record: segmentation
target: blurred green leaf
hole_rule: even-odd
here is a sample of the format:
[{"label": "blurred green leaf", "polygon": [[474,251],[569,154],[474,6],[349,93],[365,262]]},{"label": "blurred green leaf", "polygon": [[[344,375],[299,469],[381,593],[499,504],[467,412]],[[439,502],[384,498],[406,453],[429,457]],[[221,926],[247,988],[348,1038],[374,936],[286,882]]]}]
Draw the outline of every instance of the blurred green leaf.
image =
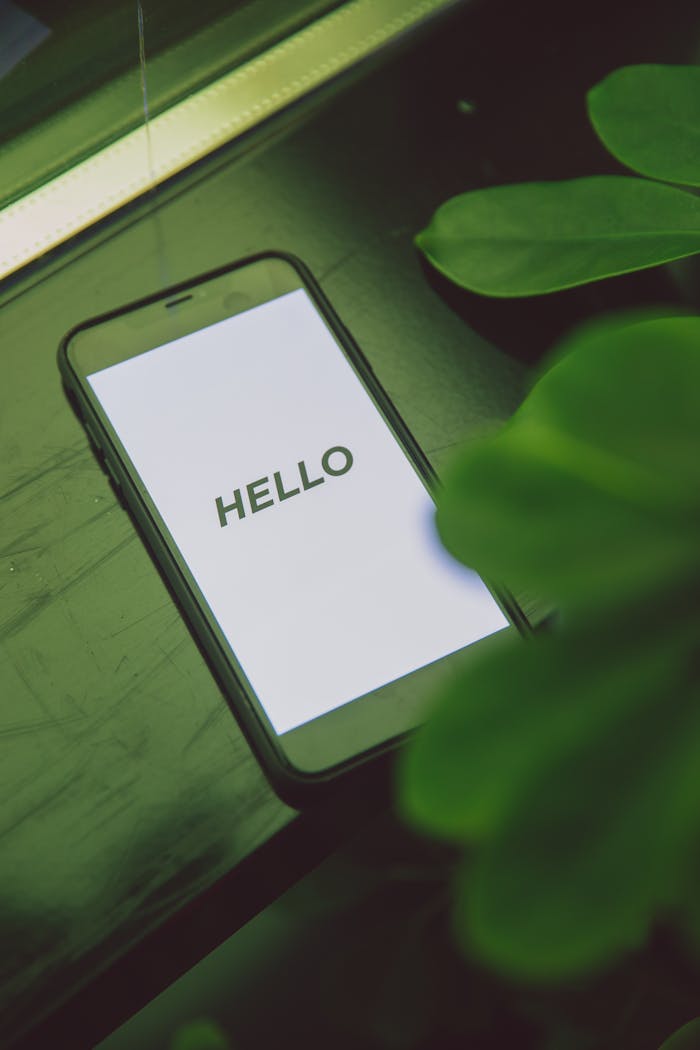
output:
[{"label": "blurred green leaf", "polygon": [[650,177],[700,187],[700,66],[647,65],[626,66],[616,70],[589,91],[587,98],[589,117],[599,137],[610,152],[625,165],[637,172]]},{"label": "blurred green leaf", "polygon": [[670,887],[680,887],[679,871],[700,825],[700,688],[693,681],[693,653],[699,626],[649,625],[646,636],[616,619],[596,622],[590,629],[539,637],[526,644],[517,639],[487,648],[443,697],[432,717],[407,750],[401,770],[400,793],[404,815],[424,829],[479,847],[458,885],[457,933],[470,952],[513,977],[558,980],[593,969],[613,955],[642,943],[656,909],[666,904]]},{"label": "blurred green leaf", "polygon": [[677,904],[675,917],[682,938],[688,950],[700,958],[700,831],[691,852]]},{"label": "blurred green leaf", "polygon": [[500,432],[463,451],[447,476],[438,504],[438,526],[449,550],[486,576],[545,591],[559,604],[560,618],[552,632],[527,641],[501,635],[465,654],[461,673],[438,699],[433,715],[406,750],[399,772],[403,814],[424,829],[472,847],[473,855],[458,886],[457,930],[464,946],[513,977],[553,980],[588,972],[643,941],[655,914],[686,910],[687,874],[700,832],[700,605],[700,317],[669,317],[644,320],[629,317],[597,323],[569,337],[517,413]]},{"label": "blurred green leaf", "polygon": [[700,201],[693,194],[671,187],[627,176],[597,176],[558,182],[526,183],[474,191],[454,197],[437,210],[427,228],[417,235],[415,242],[430,262],[449,279],[468,289],[488,296],[507,297],[539,295],[686,257],[700,251]]},{"label": "blurred green leaf", "polygon": [[470,843],[488,840],[500,827],[531,781],[546,764],[588,741],[597,742],[633,711],[643,697],[654,697],[669,670],[668,648],[658,638],[653,646],[638,651],[639,637],[635,626],[628,631],[595,629],[573,635],[542,636],[526,645],[518,635],[498,636],[468,652],[462,672],[442,695],[435,711],[406,753],[401,769],[400,805],[405,816],[428,832]]},{"label": "blurred green leaf", "polygon": [[207,1020],[198,1020],[187,1023],[176,1032],[171,1044],[171,1050],[230,1050],[230,1044],[223,1030],[214,1022]]},{"label": "blurred green leaf", "polygon": [[512,587],[533,588],[568,609],[597,606],[606,601],[623,602],[655,586],[683,586],[690,566],[699,562],[700,504],[700,317],[677,317],[644,321],[608,320],[572,335],[511,421],[491,439],[465,449],[445,475],[444,490],[438,502],[437,525],[445,545],[456,557],[493,579],[506,579]]},{"label": "blurred green leaf", "polygon": [[696,1018],[685,1025],[670,1036],[662,1045],[658,1050],[700,1050],[700,1018]]},{"label": "blurred green leaf", "polygon": [[[602,637],[597,647],[580,652],[578,661],[568,667],[572,677],[579,679],[577,692],[593,700],[606,665],[618,686],[606,694],[611,713],[606,723],[552,755],[541,754],[539,766],[522,786],[496,835],[485,843],[460,888],[457,913],[458,932],[473,953],[507,973],[529,979],[560,980],[599,968],[617,954],[642,945],[656,912],[666,904],[670,887],[676,886],[700,817],[700,691],[689,683],[687,652],[658,651],[653,638],[640,639],[636,658],[650,673],[642,685],[638,667],[630,667],[630,651],[615,653],[613,633],[606,649]],[[518,692],[521,703],[529,708],[531,683],[524,683]],[[558,688],[562,679],[556,673],[548,691]],[[656,654],[656,661],[645,659],[644,648]]]}]

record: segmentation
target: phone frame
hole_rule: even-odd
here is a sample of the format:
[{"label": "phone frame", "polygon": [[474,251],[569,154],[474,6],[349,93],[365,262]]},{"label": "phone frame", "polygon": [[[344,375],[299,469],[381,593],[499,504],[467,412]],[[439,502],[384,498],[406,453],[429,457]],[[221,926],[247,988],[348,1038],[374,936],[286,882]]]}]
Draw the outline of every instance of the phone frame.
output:
[{"label": "phone frame", "polygon": [[[318,787],[336,781],[340,774],[364,765],[371,758],[392,749],[406,735],[407,729],[385,729],[375,741],[368,720],[362,721],[361,705],[375,703],[380,693],[400,695],[400,683],[431,677],[434,668],[450,660],[450,655],[337,708],[287,733],[277,735],[204,598],[135,468],[131,465],[110,422],[86,378],[107,364],[91,365],[89,371],[73,360],[85,353],[75,348],[81,337],[95,328],[115,322],[136,323],[134,319],[150,318],[150,308],[160,303],[174,308],[204,286],[261,262],[280,261],[295,272],[294,286],[304,288],[403,451],[433,498],[438,487],[437,476],[399,413],[378,380],[368,362],[306,266],[292,254],[270,250],[252,255],[85,321],[68,331],[59,345],[58,361],[64,384],[99,459],[124,502],[186,618],[244,732],[280,796],[298,806],[318,794]],[[487,582],[488,589],[512,625],[524,633],[530,630],[527,618],[508,592]],[[135,337],[126,352],[120,344],[110,351],[108,339],[103,353],[123,361],[180,336],[147,336],[143,347]],[[309,758],[317,746],[322,736],[324,760],[318,765]],[[185,325],[181,335],[217,322],[210,319],[205,324]],[[331,740],[346,742],[333,752]],[[277,292],[260,301],[265,302],[285,292]],[[250,306],[222,315],[233,316]]]}]

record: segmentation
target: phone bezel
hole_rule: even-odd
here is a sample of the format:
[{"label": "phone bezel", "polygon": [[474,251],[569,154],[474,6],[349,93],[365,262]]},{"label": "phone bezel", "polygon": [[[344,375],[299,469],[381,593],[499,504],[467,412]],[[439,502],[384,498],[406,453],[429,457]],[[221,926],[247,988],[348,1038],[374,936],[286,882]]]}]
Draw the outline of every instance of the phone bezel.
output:
[{"label": "phone bezel", "polygon": [[[211,662],[226,696],[275,783],[290,786],[325,781],[393,746],[420,720],[419,704],[423,703],[428,678],[441,677],[454,659],[448,656],[283,734],[276,733],[163,520],[87,380],[88,375],[248,309],[296,287],[305,289],[350,365],[431,496],[439,484],[434,471],[362,353],[304,264],[289,253],[270,251],[251,256],[83,322],[65,335],[58,352],[61,372],[91,438],[105,458],[107,470],[124,493],[127,504],[185,612],[197,638]],[[507,592],[488,583],[489,589],[511,624],[524,631],[530,628],[523,613]],[[257,289],[251,270],[256,267],[261,278],[265,267],[278,273],[269,289]],[[237,300],[239,308],[231,309],[232,296],[248,295],[248,301]],[[196,295],[198,308],[180,308],[180,304],[191,303]]]}]

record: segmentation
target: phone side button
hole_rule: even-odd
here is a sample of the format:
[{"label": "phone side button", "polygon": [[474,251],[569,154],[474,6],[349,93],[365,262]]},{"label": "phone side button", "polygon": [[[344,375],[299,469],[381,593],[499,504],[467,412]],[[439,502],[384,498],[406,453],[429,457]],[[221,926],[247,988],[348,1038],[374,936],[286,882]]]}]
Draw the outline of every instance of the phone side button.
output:
[{"label": "phone side button", "polygon": [[120,505],[125,509],[126,506],[123,494],[123,490],[114,468],[110,461],[109,457],[105,455],[104,462],[104,466],[110,480],[112,487]]},{"label": "phone side button", "polygon": [[85,420],[83,420],[83,425],[88,435],[90,442],[99,454],[102,452],[102,447],[91,425]]}]

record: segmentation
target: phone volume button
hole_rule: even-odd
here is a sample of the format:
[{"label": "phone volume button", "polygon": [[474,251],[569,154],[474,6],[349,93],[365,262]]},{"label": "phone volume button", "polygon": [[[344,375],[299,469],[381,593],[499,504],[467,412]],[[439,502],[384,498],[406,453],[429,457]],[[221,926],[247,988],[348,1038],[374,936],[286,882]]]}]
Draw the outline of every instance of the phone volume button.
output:
[{"label": "phone volume button", "polygon": [[98,452],[102,453],[102,447],[91,425],[84,419],[83,424],[85,429],[92,444]]},{"label": "phone volume button", "polygon": [[119,479],[116,471],[108,456],[104,456],[104,467],[110,481],[112,489],[121,507],[126,510],[126,504],[124,496],[123,488]]},{"label": "phone volume button", "polygon": [[121,491],[121,484],[114,468],[108,456],[105,456],[104,460],[104,464],[107,474],[114,485]]}]

